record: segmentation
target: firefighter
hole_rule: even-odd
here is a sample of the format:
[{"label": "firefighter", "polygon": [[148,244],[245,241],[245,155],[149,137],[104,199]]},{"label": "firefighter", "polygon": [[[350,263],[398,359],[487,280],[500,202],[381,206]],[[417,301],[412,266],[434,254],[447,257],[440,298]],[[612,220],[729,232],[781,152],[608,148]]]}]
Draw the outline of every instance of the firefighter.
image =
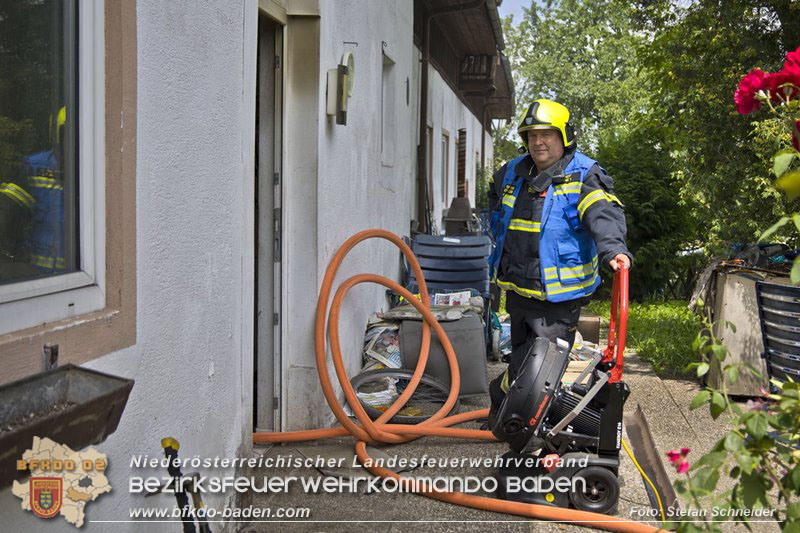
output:
[{"label": "firefighter", "polygon": [[37,202],[23,186],[10,180],[5,182],[0,179],[0,284],[32,278],[36,276],[36,272],[30,263],[27,248],[29,233],[30,221]]},{"label": "firefighter", "polygon": [[29,241],[30,261],[41,274],[53,274],[67,271],[65,256],[65,207],[63,165],[64,157],[64,138],[67,115],[66,107],[62,106],[57,114],[54,148],[29,155],[23,158],[24,173],[27,178],[27,189],[36,202],[33,212],[31,235]]},{"label": "firefighter", "polygon": [[21,171],[16,179],[0,180],[0,261],[1,268],[0,283],[16,281],[67,272],[65,256],[65,205],[63,171],[62,167],[65,129],[67,117],[66,107],[61,107],[55,117],[50,119],[50,134],[54,141],[52,149],[40,151],[23,157],[21,161]]},{"label": "firefighter", "polygon": [[557,337],[573,344],[581,308],[600,284],[599,266],[605,264],[615,271],[622,266],[631,267],[632,256],[626,245],[626,224],[621,202],[614,193],[612,178],[596,162],[576,149],[576,135],[567,107],[552,100],[540,99],[533,102],[521,117],[517,131],[527,152],[503,165],[491,178],[488,193],[495,247],[489,259],[491,276],[506,293],[506,310],[510,313],[512,350],[507,371],[491,383],[490,390],[493,411],[498,408],[535,337],[544,337],[555,343]]}]

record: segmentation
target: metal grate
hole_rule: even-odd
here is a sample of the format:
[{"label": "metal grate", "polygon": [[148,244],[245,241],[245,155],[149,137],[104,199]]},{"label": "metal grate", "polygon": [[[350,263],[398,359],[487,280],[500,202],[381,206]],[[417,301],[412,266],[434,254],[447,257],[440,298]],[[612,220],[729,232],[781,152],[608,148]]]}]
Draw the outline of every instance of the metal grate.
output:
[{"label": "metal grate", "polygon": [[758,310],[764,345],[764,352],[763,356],[766,360],[768,372],[771,378],[775,378],[781,381],[786,381],[788,377],[796,381],[800,381],[800,287],[764,282],[757,282],[756,287]]}]

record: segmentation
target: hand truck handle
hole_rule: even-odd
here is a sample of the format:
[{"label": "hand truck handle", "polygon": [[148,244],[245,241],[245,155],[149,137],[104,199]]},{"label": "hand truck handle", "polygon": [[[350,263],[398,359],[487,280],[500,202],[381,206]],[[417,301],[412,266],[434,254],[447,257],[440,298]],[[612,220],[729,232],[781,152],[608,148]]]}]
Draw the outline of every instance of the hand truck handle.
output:
[{"label": "hand truck handle", "polygon": [[627,330],[628,307],[629,271],[623,264],[619,269],[615,272],[612,291],[608,344],[603,353],[602,363],[613,363],[610,372],[609,384],[621,381],[622,377],[625,345]]}]

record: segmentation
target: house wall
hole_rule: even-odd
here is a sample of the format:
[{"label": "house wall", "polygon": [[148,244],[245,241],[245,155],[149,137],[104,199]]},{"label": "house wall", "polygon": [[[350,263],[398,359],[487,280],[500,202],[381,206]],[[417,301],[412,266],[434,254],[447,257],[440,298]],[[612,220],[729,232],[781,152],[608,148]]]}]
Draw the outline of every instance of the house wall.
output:
[{"label": "house wall", "polygon": [[[293,118],[293,109],[317,109],[311,123],[294,124],[304,130],[304,142],[284,147],[288,152],[295,151],[285,170],[287,264],[283,264],[285,275],[286,319],[284,335],[284,429],[323,427],[333,420],[321,393],[314,355],[313,326],[318,291],[329,262],[338,248],[352,235],[364,229],[381,228],[399,235],[408,235],[414,200],[417,107],[412,68],[412,40],[413,2],[370,2],[350,0],[320,2],[318,73],[305,76],[317,80],[316,91],[295,92],[291,72],[298,67],[291,64],[295,17],[288,24],[286,114],[288,122]],[[363,336],[369,314],[387,307],[384,287],[363,284],[353,289],[343,305],[340,332],[348,372],[353,375],[360,368]],[[356,273],[369,272],[399,279],[399,252],[390,242],[372,240],[356,246],[340,269],[339,282]],[[336,68],[345,52],[353,52],[356,67],[353,94],[349,99],[346,125],[338,125],[326,113],[326,82],[328,69]],[[386,132],[384,158],[381,153],[384,52],[394,62],[387,80],[394,88],[394,131]],[[309,164],[319,169],[316,177],[308,171]]]},{"label": "house wall", "polygon": [[[328,265],[336,250],[351,236],[364,229],[381,228],[406,237],[410,232],[410,221],[416,217],[416,162],[419,131],[420,51],[413,43],[413,2],[377,2],[358,0],[320,1],[318,18],[289,16],[287,35],[286,135],[284,181],[284,297],[282,396],[282,429],[287,430],[327,427],[334,421],[320,389],[314,349],[314,318],[318,292]],[[450,192],[455,192],[457,129],[467,128],[467,153],[466,170],[470,199],[475,204],[475,151],[480,149],[480,124],[431,65],[428,117],[434,127],[434,140],[441,139],[441,128],[450,129]],[[359,372],[363,338],[369,314],[387,308],[384,286],[357,285],[343,303],[339,332],[348,375]],[[355,247],[340,268],[335,285],[357,273],[376,273],[398,281],[400,277],[399,250],[385,240],[371,240]],[[347,125],[338,125],[326,112],[327,71],[339,65],[345,52],[353,53],[356,67],[353,93],[348,100]],[[440,186],[441,153],[438,142],[433,142],[434,219],[441,231],[442,194]],[[382,120],[386,120],[384,82],[394,85],[394,130],[382,131]],[[329,356],[331,380],[342,398]],[[491,161],[491,138],[487,135],[487,163]],[[393,62],[387,78],[383,78],[385,61]],[[318,43],[313,32],[318,27]]]},{"label": "house wall", "polygon": [[[429,125],[433,126],[432,182],[433,218],[440,232],[444,233],[443,210],[449,208],[452,198],[457,195],[457,142],[459,129],[466,129],[466,160],[465,177],[467,181],[467,193],[472,207],[476,206],[476,152],[481,153],[481,122],[459,99],[432,64],[428,66],[430,90],[428,116]],[[448,186],[446,197],[442,185],[442,136],[445,129],[449,134],[448,166],[447,179]],[[487,167],[487,172],[492,172],[491,165],[493,151],[491,141],[491,135],[487,134],[485,163]],[[479,154],[477,160],[480,165]]]},{"label": "house wall", "polygon": [[[146,499],[127,490],[130,476],[167,475],[163,469],[130,468],[132,455],[164,456],[159,440],[170,435],[181,442],[180,457],[233,457],[247,455],[251,448],[254,316],[254,151],[257,0],[199,3],[188,0],[136,0],[137,63],[136,274],[137,298],[136,345],[93,360],[87,367],[137,380],[117,431],[96,449],[108,455],[112,492],[89,504],[84,532],[139,530],[135,524],[102,522],[127,520],[129,508],[174,505],[174,496],[165,494]],[[324,427],[333,419],[320,393],[314,355],[313,324],[319,284],[336,249],[350,236],[363,229],[380,228],[407,236],[416,210],[416,152],[419,110],[419,53],[412,41],[413,2],[376,2],[364,0],[320,1],[320,16],[289,16],[286,31],[283,172],[284,223],[282,417],[283,429]],[[349,374],[360,368],[363,335],[368,315],[387,306],[384,287],[358,286],[344,303],[340,333]],[[443,126],[451,130],[451,180],[455,188],[455,134],[460,126],[474,131],[477,123],[435,72],[431,72],[431,116],[435,135]],[[336,125],[325,113],[326,71],[336,66],[346,50],[355,55],[356,78],[346,126]],[[340,269],[338,281],[362,271],[399,279],[399,253],[391,243],[373,241],[357,246]],[[391,155],[380,153],[385,54],[394,63],[389,81],[394,87],[394,125]],[[12,531],[34,531],[41,526],[40,518],[20,510],[20,500],[7,490],[0,493],[0,513]],[[467,176],[474,189],[474,136],[467,146]],[[46,526],[53,531],[75,531],[64,519],[52,519]],[[233,469],[201,469],[204,475],[230,476]],[[225,495],[206,494],[207,506],[220,506]],[[434,149],[433,169],[439,168]]]},{"label": "house wall", "polygon": [[[87,367],[136,380],[117,431],[96,448],[108,456],[111,492],[88,504],[83,532],[142,530],[142,526],[130,523],[99,523],[103,520],[129,520],[128,509],[139,507],[174,506],[174,496],[165,494],[148,498],[128,492],[128,478],[137,475],[168,476],[166,469],[136,469],[129,466],[132,454],[163,458],[160,439],[170,435],[181,442],[180,457],[234,457],[248,453],[251,443],[253,304],[252,276],[253,252],[253,148],[256,3],[235,1],[199,3],[188,0],[138,0],[136,13],[138,37],[137,174],[136,182],[137,344],[90,362]],[[0,511],[6,531],[76,531],[60,516],[43,525],[42,519],[20,509],[20,499],[7,490],[0,493]],[[207,494],[205,500],[209,506],[221,505],[226,495]],[[201,469],[204,475],[232,475],[232,469]]]}]

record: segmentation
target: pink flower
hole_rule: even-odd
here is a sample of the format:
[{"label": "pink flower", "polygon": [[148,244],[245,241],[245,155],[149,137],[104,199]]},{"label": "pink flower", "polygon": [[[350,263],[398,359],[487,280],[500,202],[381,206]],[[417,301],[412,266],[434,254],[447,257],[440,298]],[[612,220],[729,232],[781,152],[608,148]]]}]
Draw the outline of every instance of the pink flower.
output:
[{"label": "pink flower", "polygon": [[760,103],[755,97],[756,93],[760,90],[764,88],[765,74],[761,69],[754,69],[742,78],[734,94],[734,99],[738,113],[745,115],[751,113],[760,107]]},{"label": "pink flower", "polygon": [[682,458],[680,453],[674,450],[671,450],[667,452],[666,453],[672,463],[680,462]]},{"label": "pink flower", "polygon": [[746,409],[754,411],[766,410],[767,404],[764,400],[760,398],[756,398],[755,400],[749,398],[746,403]]},{"label": "pink flower", "polygon": [[671,450],[666,453],[670,461],[676,469],[677,473],[681,474],[685,473],[689,470],[690,464],[686,459],[686,457],[689,453],[691,449],[684,447],[679,452],[676,450]]}]

